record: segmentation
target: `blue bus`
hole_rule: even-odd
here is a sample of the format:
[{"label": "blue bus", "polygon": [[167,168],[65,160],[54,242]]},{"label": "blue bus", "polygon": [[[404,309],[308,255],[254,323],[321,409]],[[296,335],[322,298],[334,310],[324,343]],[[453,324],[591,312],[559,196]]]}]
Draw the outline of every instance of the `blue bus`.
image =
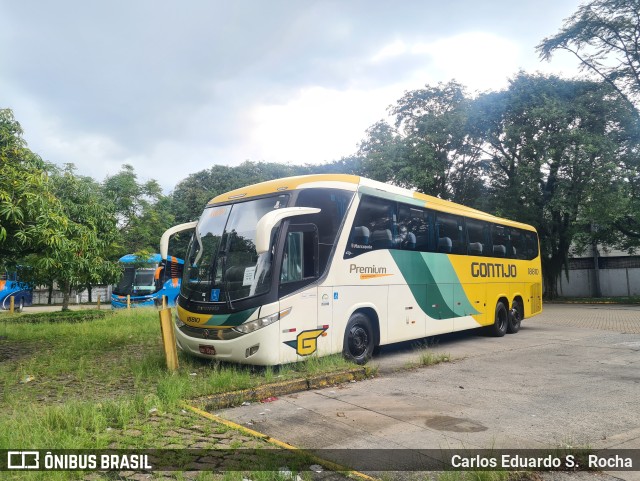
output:
[{"label": "blue bus", "polygon": [[145,259],[132,254],[128,254],[118,259],[123,268],[123,275],[119,282],[112,287],[111,308],[127,308],[127,296],[129,296],[131,307],[148,306],[158,306],[162,304],[162,297],[166,296],[168,306],[174,306],[180,289],[184,261],[175,257],[168,256],[166,261],[162,260],[160,254],[154,254]]},{"label": "blue bus", "polygon": [[32,302],[32,289],[28,284],[20,281],[17,272],[8,272],[0,272],[0,308],[10,310],[10,298],[14,296],[14,311],[21,312],[24,306],[29,306]]}]

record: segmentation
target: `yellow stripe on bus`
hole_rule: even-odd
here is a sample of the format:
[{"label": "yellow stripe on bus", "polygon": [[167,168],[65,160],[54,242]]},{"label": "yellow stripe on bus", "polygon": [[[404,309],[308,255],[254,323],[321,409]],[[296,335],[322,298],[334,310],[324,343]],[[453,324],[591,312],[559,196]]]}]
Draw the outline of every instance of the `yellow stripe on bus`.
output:
[{"label": "yellow stripe on bus", "polygon": [[245,187],[222,194],[212,199],[208,205],[254,197],[271,193],[284,192],[296,189],[302,185],[307,183],[330,182],[342,182],[352,184],[358,184],[360,180],[359,176],[343,174],[320,174],[314,175],[298,176],[268,181]]}]

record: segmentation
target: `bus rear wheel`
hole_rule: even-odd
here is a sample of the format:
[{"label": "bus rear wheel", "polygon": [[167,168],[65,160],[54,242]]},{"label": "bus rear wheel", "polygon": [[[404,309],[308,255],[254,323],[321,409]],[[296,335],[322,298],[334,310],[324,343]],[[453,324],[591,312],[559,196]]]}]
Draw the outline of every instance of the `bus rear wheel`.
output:
[{"label": "bus rear wheel", "polygon": [[520,330],[521,324],[523,317],[523,310],[521,305],[518,300],[514,300],[511,309],[509,313],[509,320],[507,330],[507,332],[511,334],[516,333]]},{"label": "bus rear wheel", "polygon": [[509,317],[507,309],[503,302],[498,302],[496,306],[494,323],[489,327],[489,333],[495,337],[501,337],[505,335],[507,331],[509,322]]},{"label": "bus rear wheel", "polygon": [[350,360],[359,365],[364,365],[371,358],[374,347],[374,338],[370,320],[367,316],[361,313],[354,313],[349,320],[345,331],[343,347],[343,356],[348,360]]}]

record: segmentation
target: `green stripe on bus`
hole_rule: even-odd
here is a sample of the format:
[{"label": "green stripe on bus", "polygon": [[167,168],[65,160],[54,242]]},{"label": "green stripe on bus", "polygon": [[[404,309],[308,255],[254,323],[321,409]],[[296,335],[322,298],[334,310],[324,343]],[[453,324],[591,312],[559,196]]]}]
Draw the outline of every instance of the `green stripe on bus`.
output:
[{"label": "green stripe on bus", "polygon": [[[435,319],[461,317],[461,316],[479,314],[469,301],[464,293],[462,286],[447,256],[442,254],[414,252],[413,251],[389,250],[391,255],[410,289],[417,303],[426,314]],[[454,286],[446,298],[442,291],[446,286]]]},{"label": "green stripe on bus", "polygon": [[247,320],[258,308],[253,308],[234,313],[217,315],[212,315],[203,326],[210,326],[233,327],[237,326],[241,324]]}]

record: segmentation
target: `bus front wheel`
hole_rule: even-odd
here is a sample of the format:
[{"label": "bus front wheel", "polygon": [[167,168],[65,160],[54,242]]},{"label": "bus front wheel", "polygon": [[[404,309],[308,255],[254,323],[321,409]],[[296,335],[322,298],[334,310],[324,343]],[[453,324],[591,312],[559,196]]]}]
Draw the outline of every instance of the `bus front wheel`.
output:
[{"label": "bus front wheel", "polygon": [[501,337],[505,335],[507,331],[509,322],[509,315],[506,307],[503,302],[498,302],[496,306],[494,323],[490,327],[490,333],[495,337]]},{"label": "bus front wheel", "polygon": [[374,347],[374,338],[370,320],[367,316],[361,313],[354,313],[349,320],[345,331],[343,347],[343,356],[347,359],[352,361],[359,365],[364,365],[371,358]]}]

